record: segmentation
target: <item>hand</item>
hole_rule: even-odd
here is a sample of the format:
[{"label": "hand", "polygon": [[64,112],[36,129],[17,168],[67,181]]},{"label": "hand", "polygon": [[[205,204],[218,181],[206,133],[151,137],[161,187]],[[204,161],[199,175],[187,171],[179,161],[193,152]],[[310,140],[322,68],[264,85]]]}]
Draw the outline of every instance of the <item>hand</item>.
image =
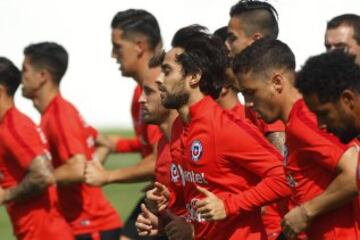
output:
[{"label": "hand", "polygon": [[146,197],[145,201],[150,211],[156,214],[166,209],[168,205],[170,194],[170,192],[166,186],[158,182],[154,182],[154,188],[146,192]]},{"label": "hand", "polygon": [[108,177],[109,173],[104,169],[100,162],[96,161],[90,161],[86,163],[85,170],[85,183],[86,183],[92,186],[102,186],[108,183]]},{"label": "hand", "polygon": [[205,219],[207,221],[216,221],[225,219],[227,215],[223,201],[214,194],[206,189],[199,186],[197,186],[197,190],[206,196],[206,198],[197,201],[196,204],[196,211],[200,214],[201,218]]},{"label": "hand", "polygon": [[138,232],[139,236],[154,236],[158,235],[159,231],[159,218],[148,210],[145,205],[146,204],[141,204],[141,207],[142,213],[139,214],[135,224],[136,228]]},{"label": "hand", "polygon": [[311,223],[311,219],[308,215],[304,207],[305,206],[300,205],[300,206],[294,208],[289,211],[284,217],[282,221],[281,226],[285,235],[288,239],[296,239],[297,235],[304,231],[307,227],[308,228]]},{"label": "hand", "polygon": [[192,224],[187,222],[181,217],[177,216],[169,211],[166,212],[166,217],[170,219],[170,222],[166,225],[165,230],[165,232],[169,240],[189,240],[194,238],[194,232]]}]

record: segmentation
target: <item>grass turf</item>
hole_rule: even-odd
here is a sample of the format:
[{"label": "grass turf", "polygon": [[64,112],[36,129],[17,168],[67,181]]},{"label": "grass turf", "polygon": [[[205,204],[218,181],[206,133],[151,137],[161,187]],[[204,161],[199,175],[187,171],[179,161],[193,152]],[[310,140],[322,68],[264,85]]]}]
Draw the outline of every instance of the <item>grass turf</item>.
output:
[{"label": "grass turf", "polygon": [[[130,213],[142,194],[141,190],[147,183],[137,183],[135,184],[117,184],[109,185],[103,188],[107,197],[110,201],[117,211],[121,216],[124,222]],[[115,169],[119,168],[133,165],[137,163],[140,159],[139,154],[114,154],[110,156],[105,165],[106,169]],[[0,209],[0,240],[8,240],[15,239],[12,232],[12,228],[6,211],[3,205]],[[120,132],[122,136],[132,136],[132,131],[107,130],[102,132],[106,134],[112,134]]]}]

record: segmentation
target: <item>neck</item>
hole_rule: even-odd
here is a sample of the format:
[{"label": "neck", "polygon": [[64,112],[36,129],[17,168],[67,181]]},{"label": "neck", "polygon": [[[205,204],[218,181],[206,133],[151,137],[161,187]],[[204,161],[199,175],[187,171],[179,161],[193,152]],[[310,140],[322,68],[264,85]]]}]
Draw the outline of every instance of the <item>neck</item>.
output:
[{"label": "neck", "polygon": [[6,113],[10,108],[14,107],[14,102],[13,98],[8,97],[6,98],[1,100],[0,107],[1,105],[0,110],[0,120],[2,120]]},{"label": "neck", "polygon": [[134,74],[133,78],[141,87],[145,79],[154,78],[158,77],[158,76],[160,73],[160,67],[157,67],[151,68],[148,66],[150,60],[153,55],[154,54],[149,55],[149,54],[145,56],[139,61],[138,71]]},{"label": "neck", "polygon": [[285,123],[289,122],[288,121],[289,116],[295,102],[302,98],[302,96],[295,87],[291,86],[290,86],[288,92],[282,101],[283,102],[283,106],[281,114],[281,120]]},{"label": "neck", "polygon": [[201,92],[199,88],[198,88],[194,90],[193,90],[189,97],[188,103],[184,105],[178,109],[179,114],[183,122],[186,124],[190,123],[191,119],[190,112],[190,107],[204,98],[204,94]]},{"label": "neck", "polygon": [[58,86],[45,87],[44,85],[44,88],[40,90],[33,100],[33,103],[36,109],[42,114],[48,106],[50,103],[59,93],[60,92]]},{"label": "neck", "polygon": [[224,109],[230,109],[234,108],[239,101],[237,94],[237,93],[231,90],[228,90],[228,91],[225,95],[221,96],[220,97],[217,102],[218,102],[220,106]]},{"label": "neck", "polygon": [[171,136],[171,132],[172,126],[174,121],[178,115],[177,111],[175,110],[168,110],[170,111],[169,114],[163,123],[159,124],[161,125],[159,126],[162,132],[165,136],[168,141],[170,141]]}]

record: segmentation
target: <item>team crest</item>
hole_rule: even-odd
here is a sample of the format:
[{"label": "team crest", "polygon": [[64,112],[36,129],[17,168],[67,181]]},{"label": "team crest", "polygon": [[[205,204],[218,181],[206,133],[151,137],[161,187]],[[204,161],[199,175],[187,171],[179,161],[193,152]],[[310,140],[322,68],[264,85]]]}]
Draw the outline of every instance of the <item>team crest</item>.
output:
[{"label": "team crest", "polygon": [[191,146],[191,153],[192,159],[193,161],[197,161],[200,160],[200,159],[202,155],[203,150],[201,142],[199,140],[195,140],[195,142],[194,140]]}]

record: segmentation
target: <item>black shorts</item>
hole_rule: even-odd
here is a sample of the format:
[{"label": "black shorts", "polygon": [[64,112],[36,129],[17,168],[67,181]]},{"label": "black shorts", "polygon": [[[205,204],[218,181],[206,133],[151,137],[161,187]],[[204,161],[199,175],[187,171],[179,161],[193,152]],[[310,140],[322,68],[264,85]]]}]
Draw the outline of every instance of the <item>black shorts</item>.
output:
[{"label": "black shorts", "polygon": [[[121,234],[122,229],[121,228],[117,228],[117,229],[102,231],[99,232],[100,238],[100,240],[119,240],[119,238]],[[75,236],[75,237],[76,240],[94,240],[91,235],[92,234],[82,234],[80,235]]]}]

